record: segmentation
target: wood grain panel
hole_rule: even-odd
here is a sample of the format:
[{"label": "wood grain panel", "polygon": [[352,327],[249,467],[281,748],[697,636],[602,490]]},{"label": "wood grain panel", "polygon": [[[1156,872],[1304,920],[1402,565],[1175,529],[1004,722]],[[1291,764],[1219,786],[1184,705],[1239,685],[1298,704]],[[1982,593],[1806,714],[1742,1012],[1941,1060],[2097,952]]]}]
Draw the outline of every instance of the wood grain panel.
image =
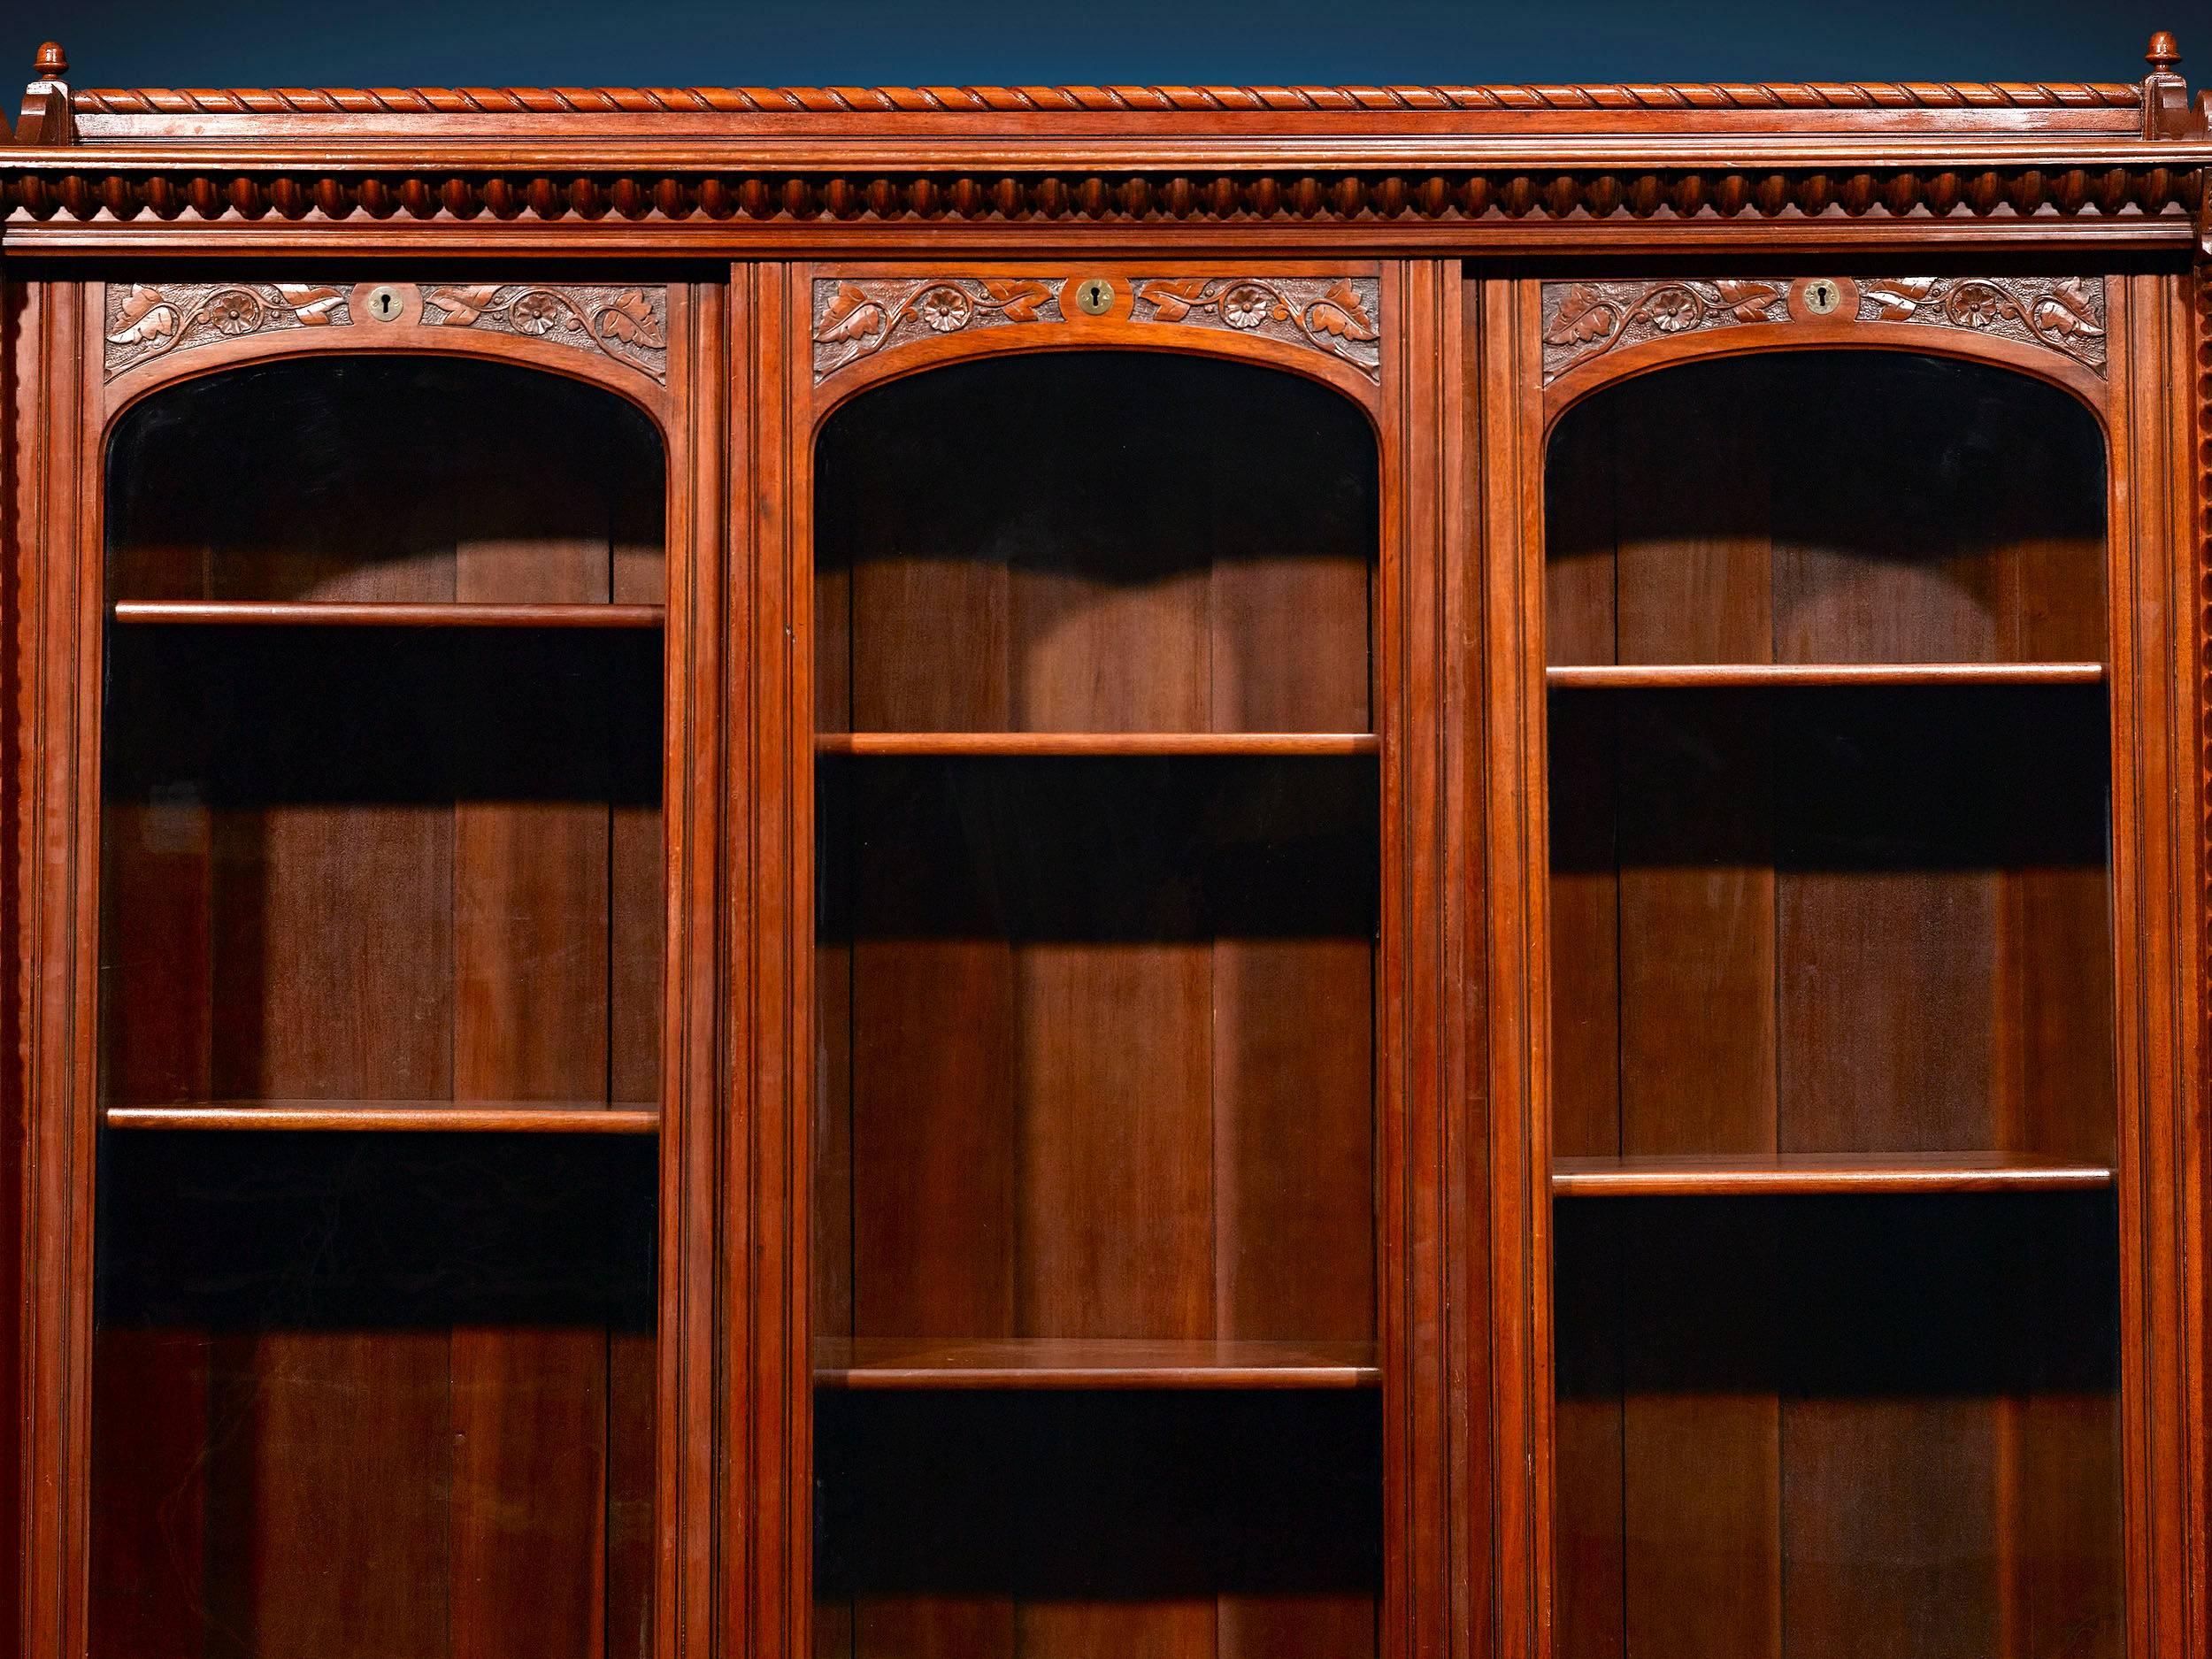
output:
[{"label": "wood grain panel", "polygon": [[239,1654],[450,1652],[455,1583],[448,1525],[453,1451],[451,1340],[446,1332],[336,1330],[267,1332],[252,1340],[239,1371],[218,1377],[211,1486],[211,1612],[242,1634]]},{"label": "wood grain panel", "polygon": [[469,1325],[450,1337],[451,1496],[446,1520],[451,1543],[451,1651],[507,1659],[601,1659],[610,1633],[610,1354],[607,1331],[580,1327],[518,1331]]},{"label": "wood grain panel", "polygon": [[[1617,493],[1616,656],[1603,659],[1626,664],[1768,662],[1776,658],[1775,618],[1780,577],[1772,538],[1768,423],[1748,414],[1744,390],[1729,374],[1701,374],[1632,380],[1617,395],[1610,466]],[[1589,487],[1582,479],[1562,474],[1552,487],[1563,494]]]},{"label": "wood grain panel", "polygon": [[1015,1154],[1022,1172],[1016,1220],[1023,1241],[1016,1292],[1019,1327],[1047,1335],[1203,1337],[1214,1330],[1211,952],[1200,944],[1116,942],[1107,949],[1055,941],[1028,945],[1017,961],[1018,1064],[1023,1085]]},{"label": "wood grain panel", "polygon": [[1695,693],[1633,700],[1619,709],[1618,945],[1620,965],[1620,1149],[1625,1154],[1765,1150],[1775,1146],[1777,920],[1773,833],[1767,803],[1773,791],[1770,710],[1755,699],[1701,699]]}]

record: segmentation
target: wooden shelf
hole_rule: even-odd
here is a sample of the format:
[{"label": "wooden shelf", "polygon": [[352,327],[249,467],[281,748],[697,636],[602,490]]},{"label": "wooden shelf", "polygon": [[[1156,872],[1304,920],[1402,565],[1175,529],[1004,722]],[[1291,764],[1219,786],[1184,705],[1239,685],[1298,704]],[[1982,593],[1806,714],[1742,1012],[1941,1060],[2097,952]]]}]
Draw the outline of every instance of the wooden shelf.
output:
[{"label": "wooden shelf", "polygon": [[1043,1339],[870,1339],[830,1340],[816,1347],[814,1381],[818,1387],[890,1390],[1345,1389],[1379,1386],[1380,1375],[1371,1342]]},{"label": "wooden shelf", "polygon": [[1549,667],[1545,673],[1549,689],[1625,689],[1794,687],[2069,685],[2102,683],[2107,674],[2101,664],[2084,662],[1951,663],[1892,664],[1592,664]]},{"label": "wooden shelf", "polygon": [[1552,1189],[1559,1196],[1662,1196],[2098,1190],[2112,1186],[2116,1172],[2106,1164],[2034,1159],[2024,1155],[1968,1152],[1915,1154],[1806,1154],[1555,1159]]},{"label": "wooden shelf", "polygon": [[656,1109],[579,1102],[456,1103],[451,1102],[340,1101],[230,1101],[185,1104],[110,1106],[103,1110],[103,1121],[112,1130],[141,1130],[546,1133],[549,1133],[649,1134],[658,1132],[659,1114]]},{"label": "wooden shelf", "polygon": [[990,732],[878,732],[821,733],[814,740],[817,753],[877,757],[1288,757],[1371,755],[1379,752],[1379,738],[1369,733],[1037,733],[994,731]]},{"label": "wooden shelf", "polygon": [[115,603],[113,619],[123,625],[435,627],[483,627],[651,629],[664,626],[663,606],[600,603],[515,603],[125,600]]}]

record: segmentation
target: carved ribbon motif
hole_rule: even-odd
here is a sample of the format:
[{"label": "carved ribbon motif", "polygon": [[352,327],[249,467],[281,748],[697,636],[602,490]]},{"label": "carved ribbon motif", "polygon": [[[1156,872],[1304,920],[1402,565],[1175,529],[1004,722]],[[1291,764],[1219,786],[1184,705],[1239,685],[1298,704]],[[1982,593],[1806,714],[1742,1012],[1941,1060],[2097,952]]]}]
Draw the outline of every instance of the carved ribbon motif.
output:
[{"label": "carved ribbon motif", "polygon": [[[2101,373],[2106,366],[2107,299],[2101,280],[2075,277],[1882,277],[1836,284],[1850,302],[1830,320],[1913,324],[1966,329],[2055,351]],[[1625,345],[1659,337],[1751,323],[1806,322],[1792,296],[1806,285],[1775,280],[1675,279],[1655,281],[1588,281],[1544,284],[1541,306],[1544,384]]]},{"label": "carved ribbon motif", "polygon": [[[108,291],[104,371],[110,379],[168,353],[251,334],[303,327],[349,327],[371,339],[379,326],[352,315],[352,288],[301,283],[231,282],[114,285]],[[666,377],[665,288],[592,285],[491,284],[437,286],[419,291],[411,285],[392,285],[412,301],[419,293],[420,322],[428,326],[473,327],[596,351],[661,383]]]}]

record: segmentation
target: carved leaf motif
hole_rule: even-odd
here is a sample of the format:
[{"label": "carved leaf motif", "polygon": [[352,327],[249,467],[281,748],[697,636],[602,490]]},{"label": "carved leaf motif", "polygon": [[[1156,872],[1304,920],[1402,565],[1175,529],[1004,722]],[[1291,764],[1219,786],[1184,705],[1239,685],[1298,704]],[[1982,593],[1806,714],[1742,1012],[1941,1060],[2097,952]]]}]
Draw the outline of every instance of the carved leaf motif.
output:
[{"label": "carved leaf motif", "polygon": [[649,299],[641,290],[625,290],[597,313],[598,325],[608,337],[626,343],[658,347],[665,343],[663,331]]},{"label": "carved leaf motif", "polygon": [[1715,285],[1723,300],[1739,321],[1755,322],[1765,316],[1784,296],[1780,286],[1768,282],[1740,280],[1718,280]]},{"label": "carved leaf motif", "polygon": [[2098,325],[2091,299],[2080,279],[2075,278],[2055,284],[2050,294],[2037,303],[2034,315],[2036,326],[2044,332],[2089,338],[2101,337],[2105,331]]},{"label": "carved leaf motif", "polygon": [[1208,283],[1206,279],[1156,279],[1140,284],[1136,296],[1156,307],[1154,320],[1171,323],[1183,319],[1194,307],[1204,299]]},{"label": "carved leaf motif", "polygon": [[1578,283],[1568,290],[1554,319],[1543,336],[1545,342],[1556,346],[1587,342],[1609,333],[1612,326],[1611,315],[1597,290],[1588,284]]},{"label": "carved leaf motif", "polygon": [[842,282],[825,313],[814,336],[817,342],[827,343],[863,339],[876,333],[883,326],[884,314],[882,308],[855,283]]},{"label": "carved leaf motif", "polygon": [[1003,316],[1010,321],[1027,322],[1038,320],[1038,307],[1051,299],[1051,289],[1044,284],[1032,280],[987,280],[983,286]]},{"label": "carved leaf motif", "polygon": [[1379,331],[1348,279],[1338,282],[1322,299],[1314,303],[1307,313],[1307,325],[1317,331],[1346,339],[1363,342],[1376,340]]},{"label": "carved leaf motif", "polygon": [[1888,321],[1905,321],[1915,314],[1936,285],[1938,279],[1931,277],[1886,278],[1867,285],[1865,291],[1878,304],[1878,319]]},{"label": "carved leaf motif", "polygon": [[119,311],[116,329],[106,337],[115,344],[140,344],[170,337],[174,333],[178,319],[174,308],[165,302],[159,291],[148,286],[136,287]]},{"label": "carved leaf motif", "polygon": [[307,326],[329,326],[332,315],[342,298],[339,289],[330,287],[281,283],[275,283],[275,287],[298,321]]},{"label": "carved leaf motif", "polygon": [[446,325],[464,326],[475,323],[492,302],[497,291],[497,284],[459,287],[442,287],[431,289],[426,296],[429,302],[441,309],[445,314],[440,320]]}]

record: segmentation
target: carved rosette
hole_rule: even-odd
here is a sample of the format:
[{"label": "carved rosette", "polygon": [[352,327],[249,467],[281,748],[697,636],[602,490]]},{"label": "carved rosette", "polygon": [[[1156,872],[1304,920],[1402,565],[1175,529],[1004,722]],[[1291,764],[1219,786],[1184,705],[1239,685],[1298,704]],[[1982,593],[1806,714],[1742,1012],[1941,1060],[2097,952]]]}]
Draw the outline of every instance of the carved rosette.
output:
[{"label": "carved rosette", "polygon": [[814,379],[818,384],[842,369],[895,343],[996,326],[1064,320],[1058,303],[1060,279],[1041,277],[974,278],[944,276],[919,279],[819,279],[814,283],[812,327]]},{"label": "carved rosette", "polygon": [[667,371],[666,288],[618,285],[486,284],[434,286],[423,290],[421,317],[426,326],[474,328],[593,350],[664,384]]},{"label": "carved rosette", "polygon": [[111,379],[154,358],[229,338],[296,328],[350,325],[347,288],[296,283],[217,283],[111,284],[107,291],[104,363],[105,378]]},{"label": "carved rosette", "polygon": [[1878,322],[1962,329],[2057,353],[2101,375],[2107,362],[2107,300],[2102,279],[2008,276],[1878,277],[1859,279],[1598,280],[1543,284],[1541,302],[1544,384],[1624,347],[1658,338],[1756,323]]},{"label": "carved rosette", "polygon": [[1241,277],[1222,278],[1141,277],[1135,282],[1133,318],[1139,322],[1224,329],[1317,349],[1353,365],[1370,380],[1380,381],[1379,280],[1371,277],[1338,276],[1312,278]]}]

